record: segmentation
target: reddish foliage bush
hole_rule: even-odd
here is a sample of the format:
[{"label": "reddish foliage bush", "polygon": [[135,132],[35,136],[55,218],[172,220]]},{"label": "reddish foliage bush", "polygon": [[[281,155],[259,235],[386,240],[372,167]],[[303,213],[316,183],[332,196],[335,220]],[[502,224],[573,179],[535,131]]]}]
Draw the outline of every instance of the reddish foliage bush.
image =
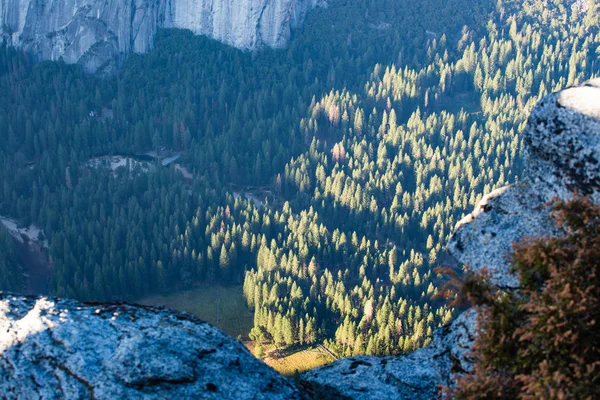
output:
[{"label": "reddish foliage bush", "polygon": [[520,279],[521,286],[518,290],[508,291],[489,284],[481,274],[470,274],[459,283],[455,276],[446,288],[446,294],[454,293],[454,299],[468,300],[479,308],[479,334],[472,353],[476,360],[472,373],[460,377],[455,388],[445,389],[446,394],[459,399],[600,399],[600,279],[599,275],[600,257],[600,208],[586,199],[579,198],[566,203],[557,201],[552,209],[556,224],[567,232],[565,237],[528,239],[515,246],[512,264]]}]

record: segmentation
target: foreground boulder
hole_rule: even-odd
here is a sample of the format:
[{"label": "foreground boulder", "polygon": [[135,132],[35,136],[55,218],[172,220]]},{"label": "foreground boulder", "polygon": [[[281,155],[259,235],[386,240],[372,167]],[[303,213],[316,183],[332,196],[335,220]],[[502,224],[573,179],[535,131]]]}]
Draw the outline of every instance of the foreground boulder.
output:
[{"label": "foreground boulder", "polygon": [[[492,282],[507,289],[519,287],[519,281],[510,271],[510,255],[513,243],[526,237],[557,236],[565,233],[556,228],[550,216],[550,202],[556,198],[569,201],[575,193],[589,196],[594,203],[600,204],[600,79],[547,96],[533,110],[524,133],[526,168],[523,179],[517,184],[496,190],[483,198],[473,211],[458,224],[448,246],[449,253],[461,264],[467,265],[473,270],[480,270],[485,267],[490,273]],[[326,398],[365,399],[397,398],[404,399],[430,399],[439,397],[439,385],[450,386],[455,383],[455,374],[467,372],[473,367],[469,352],[476,335],[476,310],[470,309],[457,318],[452,324],[436,333],[430,346],[406,356],[380,358],[374,357],[361,357],[342,360],[308,372],[301,377],[301,383],[309,395],[316,399]]]},{"label": "foreground boulder", "polygon": [[470,371],[471,363],[468,353],[476,334],[476,313],[472,309],[462,314],[449,326],[437,332],[431,345],[403,357],[394,356],[386,357],[363,356],[344,359],[310,371],[302,376],[301,385],[308,396],[315,399],[331,400],[338,399],[390,399],[423,400],[436,398],[441,383],[447,385],[454,381],[453,373]]},{"label": "foreground boulder", "polygon": [[257,359],[241,344],[207,323],[198,320],[190,315],[157,308],[116,304],[92,305],[75,301],[42,297],[37,298],[0,293],[0,397],[10,399],[80,399],[178,399],[191,398],[214,399],[291,399],[300,398],[299,392],[286,379]]}]

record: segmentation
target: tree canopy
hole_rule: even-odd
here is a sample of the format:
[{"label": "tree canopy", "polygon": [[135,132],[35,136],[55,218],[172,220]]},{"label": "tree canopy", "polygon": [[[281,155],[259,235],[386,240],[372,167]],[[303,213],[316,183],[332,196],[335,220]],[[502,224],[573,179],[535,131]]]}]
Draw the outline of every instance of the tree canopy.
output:
[{"label": "tree canopy", "polygon": [[[366,1],[348,2],[333,0],[328,8],[315,9],[286,50],[240,51],[183,30],[159,31],[154,51],[144,55],[130,55],[116,77],[104,80],[85,75],[78,67],[54,62],[32,63],[27,53],[2,45],[0,57],[0,214],[42,227],[49,241],[52,272],[50,287],[52,294],[89,300],[136,299],[150,293],[172,291],[201,283],[242,284],[248,305],[256,311],[252,338],[282,347],[323,342],[340,355],[405,353],[429,342],[433,330],[451,320],[454,310],[433,297],[441,280],[433,271],[456,222],[493,188],[517,181],[522,168],[522,130],[532,106],[546,93],[598,74],[598,8],[566,7],[563,1],[490,2],[482,0]],[[0,256],[0,288],[16,286],[19,267],[9,249]],[[182,157],[170,166],[147,158],[152,150]],[[126,164],[114,169],[101,157],[120,155]],[[2,250],[11,248],[0,236]]]}]

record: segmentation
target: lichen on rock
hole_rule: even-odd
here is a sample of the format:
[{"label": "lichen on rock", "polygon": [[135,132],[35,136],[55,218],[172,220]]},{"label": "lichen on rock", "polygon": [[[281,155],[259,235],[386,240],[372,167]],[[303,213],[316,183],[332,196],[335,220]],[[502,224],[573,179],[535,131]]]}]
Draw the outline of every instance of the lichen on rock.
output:
[{"label": "lichen on rock", "polygon": [[8,399],[80,399],[163,399],[167,398],[240,399],[292,399],[301,397],[298,390],[285,378],[255,358],[243,345],[212,326],[189,315],[164,309],[120,304],[86,304],[75,301],[41,297],[20,296],[0,292],[0,397]]}]

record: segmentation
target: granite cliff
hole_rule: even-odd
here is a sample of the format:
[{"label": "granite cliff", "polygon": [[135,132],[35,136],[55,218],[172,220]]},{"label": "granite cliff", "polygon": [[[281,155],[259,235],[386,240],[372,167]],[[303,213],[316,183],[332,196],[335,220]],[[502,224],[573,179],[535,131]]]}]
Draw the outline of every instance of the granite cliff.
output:
[{"label": "granite cliff", "polygon": [[[0,391],[6,398],[148,398],[251,398],[378,399],[387,398],[410,399],[430,399],[438,397],[438,385],[453,385],[455,374],[471,370],[472,364],[469,353],[477,333],[475,308],[465,311],[451,325],[436,332],[432,344],[407,356],[377,357],[362,356],[344,359],[309,372],[300,377],[299,388],[256,359],[238,342],[228,337],[213,327],[190,316],[161,309],[119,304],[85,304],[70,300],[27,297],[0,293]],[[505,256],[511,249],[512,243],[526,236],[561,235],[550,219],[548,202],[557,197],[567,200],[576,192],[590,196],[593,202],[600,204],[600,79],[546,97],[536,106],[523,133],[526,147],[527,167],[522,180],[517,184],[497,190],[485,197],[470,215],[458,224],[448,248],[457,261],[473,269],[488,268],[495,283],[509,288],[518,286],[519,282],[510,272]]]},{"label": "granite cliff", "polygon": [[44,60],[63,60],[68,63],[81,63],[88,72],[110,72],[115,68],[116,62],[121,56],[132,52],[143,53],[152,48],[154,35],[159,28],[178,28],[189,29],[195,33],[209,36],[230,45],[244,49],[256,49],[264,46],[278,48],[285,46],[290,38],[291,31],[301,23],[310,10],[320,4],[325,4],[325,0],[133,0],[129,1],[113,0],[53,0],[43,1],[21,0],[0,0],[0,34],[13,45],[21,47]]}]

